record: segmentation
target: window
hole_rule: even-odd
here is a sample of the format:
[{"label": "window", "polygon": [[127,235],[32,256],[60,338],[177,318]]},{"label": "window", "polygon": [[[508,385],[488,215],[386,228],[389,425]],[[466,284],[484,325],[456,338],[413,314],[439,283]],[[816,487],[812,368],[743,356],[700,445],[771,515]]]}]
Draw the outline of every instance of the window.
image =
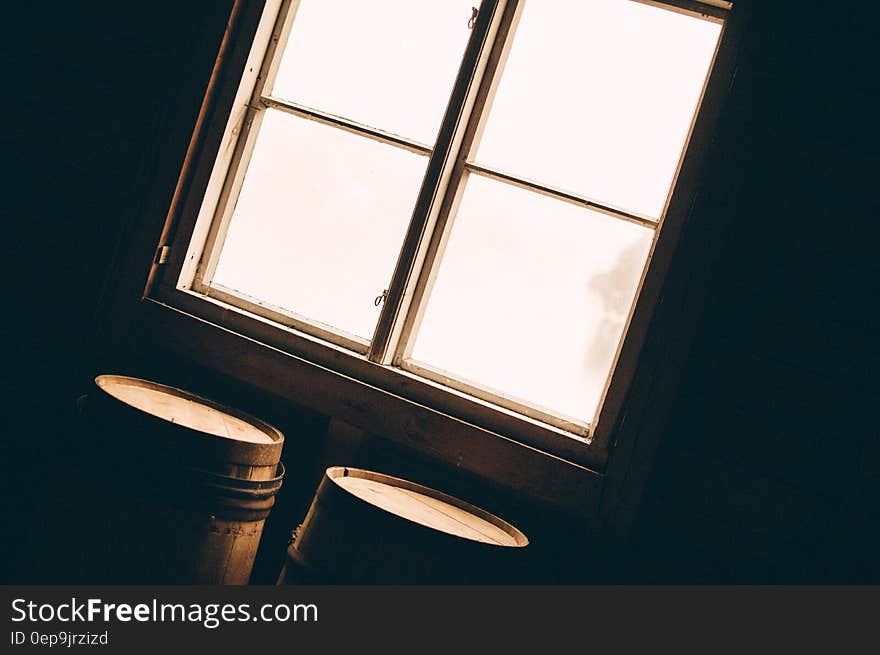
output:
[{"label": "window", "polygon": [[620,408],[608,406],[609,389],[627,384],[619,362],[637,302],[644,302],[646,280],[679,185],[678,179],[721,40],[730,3],[681,0],[484,0],[477,9],[473,0],[373,0],[269,0],[256,21],[217,148],[202,157],[204,185],[194,185],[180,224],[156,264],[163,267],[157,298],[371,385],[576,461],[595,461],[596,429]]}]

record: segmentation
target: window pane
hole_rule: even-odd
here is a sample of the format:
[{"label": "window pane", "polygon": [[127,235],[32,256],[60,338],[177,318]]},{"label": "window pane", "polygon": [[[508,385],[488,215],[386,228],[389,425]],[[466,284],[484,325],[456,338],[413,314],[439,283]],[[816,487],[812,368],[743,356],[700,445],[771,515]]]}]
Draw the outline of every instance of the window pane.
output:
[{"label": "window pane", "polygon": [[449,372],[458,377],[583,421],[591,421],[610,369],[650,246],[654,231],[476,175],[470,175],[412,352],[412,359]]},{"label": "window pane", "polygon": [[372,302],[388,285],[426,167],[426,157],[313,122],[267,109],[234,213],[213,281],[310,319],[370,339],[380,311]]},{"label": "window pane", "polygon": [[302,0],[297,10],[272,93],[278,96],[430,145],[434,143],[470,32],[467,26],[474,0],[372,0],[368,2],[333,0]]},{"label": "window pane", "polygon": [[720,24],[636,2],[616,0],[543,0],[525,4],[475,159],[484,164],[575,193],[624,210],[656,219],[662,211],[720,33]]}]

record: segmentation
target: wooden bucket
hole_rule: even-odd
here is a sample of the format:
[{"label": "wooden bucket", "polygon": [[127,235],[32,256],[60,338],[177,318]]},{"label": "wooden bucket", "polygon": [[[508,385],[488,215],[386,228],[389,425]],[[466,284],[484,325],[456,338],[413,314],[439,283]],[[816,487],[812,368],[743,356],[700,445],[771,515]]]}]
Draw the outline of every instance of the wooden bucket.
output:
[{"label": "wooden bucket", "polygon": [[285,473],[280,458],[284,437],[277,429],[252,416],[176,388],[127,376],[101,375],[95,378],[95,387],[81,404],[82,412],[95,436],[97,473],[105,473],[116,497],[107,499],[111,511],[106,513],[109,528],[97,543],[93,559],[104,560],[106,574],[114,583],[137,582],[193,584],[247,584],[265,523]]},{"label": "wooden bucket", "polygon": [[496,516],[455,497],[409,481],[375,472],[346,467],[331,467],[326,470],[304,521],[297,529],[277,584],[316,583],[356,584],[429,584],[491,582],[503,581],[517,564],[529,540],[520,530]]}]

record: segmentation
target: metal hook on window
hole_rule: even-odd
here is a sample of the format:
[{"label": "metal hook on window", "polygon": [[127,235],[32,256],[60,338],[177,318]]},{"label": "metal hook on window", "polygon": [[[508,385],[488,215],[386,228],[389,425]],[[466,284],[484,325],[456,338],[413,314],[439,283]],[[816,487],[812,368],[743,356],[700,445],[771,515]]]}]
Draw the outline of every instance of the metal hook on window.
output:
[{"label": "metal hook on window", "polygon": [[384,289],[386,290],[383,290],[382,294],[378,296],[374,299],[374,306],[378,307],[387,297],[388,291],[388,289]]},{"label": "metal hook on window", "polygon": [[476,7],[472,7],[472,14],[467,24],[469,29],[473,29],[477,17],[480,10]]}]

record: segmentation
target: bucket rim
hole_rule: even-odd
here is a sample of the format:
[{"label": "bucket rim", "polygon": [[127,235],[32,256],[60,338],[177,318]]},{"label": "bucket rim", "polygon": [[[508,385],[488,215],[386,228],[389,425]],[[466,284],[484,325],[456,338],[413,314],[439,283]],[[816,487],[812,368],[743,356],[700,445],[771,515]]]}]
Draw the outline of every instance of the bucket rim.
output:
[{"label": "bucket rim", "polygon": [[[283,445],[285,438],[281,431],[265,421],[249,413],[181,388],[167,384],[133,376],[111,373],[103,373],[95,376],[93,380],[95,386],[100,392],[114,401],[131,409],[150,416],[167,424],[186,429],[207,437],[244,444],[257,448],[271,448]],[[259,442],[250,442],[223,436],[199,428],[173,422],[162,416],[135,406],[118,397],[106,388],[104,384],[111,381],[123,381],[133,386],[164,392],[170,395],[197,403],[219,412],[224,413],[250,424],[271,439],[271,443]]]},{"label": "bucket rim", "polygon": [[[330,466],[325,471],[325,478],[332,483],[333,487],[358,502],[382,512],[398,516],[389,510],[369,502],[353,493],[337,482],[337,478],[350,476],[371,479],[379,478],[381,483],[392,483],[402,489],[410,490],[447,503],[453,506],[471,513],[500,529],[514,540],[514,544],[503,544],[477,540],[465,535],[455,535],[458,537],[490,548],[507,549],[515,549],[528,547],[530,541],[526,534],[514,525],[500,517],[469,502],[433,488],[402,478],[371,470],[348,466]],[[452,534],[444,530],[415,521],[419,525],[428,530],[432,530],[446,534]]]}]

